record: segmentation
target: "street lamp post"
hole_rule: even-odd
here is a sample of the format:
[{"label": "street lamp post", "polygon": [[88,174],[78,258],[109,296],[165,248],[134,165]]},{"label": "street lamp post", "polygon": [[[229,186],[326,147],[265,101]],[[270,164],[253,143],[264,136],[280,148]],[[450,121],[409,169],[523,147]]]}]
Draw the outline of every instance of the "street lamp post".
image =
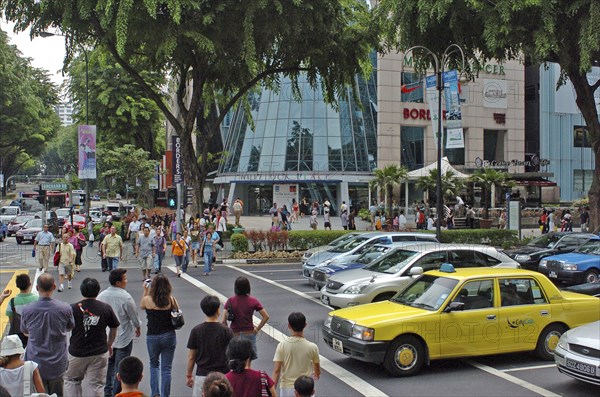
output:
[{"label": "street lamp post", "polygon": [[[85,60],[85,100],[86,104],[85,109],[85,121],[86,125],[89,125],[89,75],[88,71],[89,67],[89,60],[87,51],[84,46],[79,43],[76,43],[80,48],[83,52]],[[90,198],[89,179],[85,178],[85,199],[84,208],[86,217],[89,216],[90,206]],[[55,36],[67,37],[61,34],[48,32],[40,32],[40,37],[45,38]],[[74,224],[73,223],[72,218],[70,223]],[[87,224],[87,218],[86,221]]]},{"label": "street lamp post", "polygon": [[442,136],[443,126],[442,103],[442,96],[444,88],[443,75],[445,66],[452,54],[459,52],[461,56],[462,71],[464,71],[464,64],[465,60],[464,53],[461,47],[456,44],[450,44],[444,51],[440,59],[436,54],[426,47],[422,46],[414,46],[405,51],[405,55],[414,50],[423,50],[434,59],[434,71],[436,75],[436,88],[438,92],[438,120],[438,129],[436,137],[437,153],[437,167],[436,190],[436,213],[437,217],[436,228],[436,237],[441,242],[441,218],[443,211],[442,182]]}]

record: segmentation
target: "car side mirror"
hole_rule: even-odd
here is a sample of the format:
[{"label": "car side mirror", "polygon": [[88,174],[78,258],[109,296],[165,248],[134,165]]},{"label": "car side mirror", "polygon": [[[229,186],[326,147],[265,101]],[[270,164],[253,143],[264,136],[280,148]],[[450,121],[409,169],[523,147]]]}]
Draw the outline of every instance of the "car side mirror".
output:
[{"label": "car side mirror", "polygon": [[453,301],[455,302],[451,302],[444,310],[445,313],[447,313],[455,311],[463,311],[465,306],[464,302],[463,302]]},{"label": "car side mirror", "polygon": [[412,276],[418,276],[422,274],[423,274],[423,268],[421,267],[412,267],[409,271],[409,275]]}]

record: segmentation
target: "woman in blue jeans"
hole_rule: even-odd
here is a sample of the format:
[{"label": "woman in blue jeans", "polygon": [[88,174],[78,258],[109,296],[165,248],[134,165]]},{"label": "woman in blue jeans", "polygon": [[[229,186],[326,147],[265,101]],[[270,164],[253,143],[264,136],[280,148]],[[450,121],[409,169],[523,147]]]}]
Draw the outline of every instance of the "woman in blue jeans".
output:
[{"label": "woman in blue jeans", "polygon": [[204,271],[203,275],[207,277],[210,273],[212,267],[214,251],[213,253],[214,242],[212,238],[212,234],[209,230],[204,238],[200,252],[200,255],[204,257]]},{"label": "woman in blue jeans", "polygon": [[175,298],[171,296],[172,287],[167,277],[162,274],[157,274],[151,283],[144,282],[144,291],[140,306],[142,310],[146,310],[147,320],[147,347],[150,360],[150,380],[152,397],[170,397],[172,363],[176,346],[176,333],[171,321],[171,308],[175,305],[179,307]]}]

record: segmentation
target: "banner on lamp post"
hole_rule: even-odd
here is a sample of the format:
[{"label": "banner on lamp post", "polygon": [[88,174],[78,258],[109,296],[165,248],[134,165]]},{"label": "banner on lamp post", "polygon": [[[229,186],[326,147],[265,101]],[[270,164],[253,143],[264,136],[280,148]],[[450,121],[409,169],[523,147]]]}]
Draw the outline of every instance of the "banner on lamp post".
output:
[{"label": "banner on lamp post", "polygon": [[78,130],[78,175],[79,179],[96,179],[97,175],[96,162],[96,125],[79,125]]},{"label": "banner on lamp post", "polygon": [[172,138],[172,166],[173,184],[175,185],[183,183],[182,153],[181,150],[181,137],[173,135]]},{"label": "banner on lamp post", "polygon": [[437,140],[437,136],[439,124],[438,104],[439,92],[437,89],[436,80],[437,82],[436,74],[431,76],[425,76],[425,83],[427,100],[429,105],[432,124],[432,128],[434,141]]},{"label": "banner on lamp post", "polygon": [[443,73],[444,95],[446,114],[445,113],[447,131],[446,136],[446,149],[464,148],[464,140],[462,124],[462,114],[460,100],[460,90],[458,78],[458,72],[455,70],[450,70]]}]

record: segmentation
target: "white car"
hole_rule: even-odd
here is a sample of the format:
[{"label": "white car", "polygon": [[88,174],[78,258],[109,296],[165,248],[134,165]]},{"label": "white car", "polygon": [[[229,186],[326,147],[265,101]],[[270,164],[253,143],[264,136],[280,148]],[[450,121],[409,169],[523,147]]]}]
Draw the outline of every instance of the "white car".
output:
[{"label": "white car", "polygon": [[325,287],[321,288],[321,300],[324,304],[340,308],[387,300],[393,296],[415,277],[426,271],[438,269],[444,263],[449,263],[458,268],[463,267],[481,267],[520,268],[520,264],[492,247],[483,245],[447,244],[421,242],[398,247],[380,257],[364,268],[344,271],[330,277]]},{"label": "white car", "polygon": [[600,386],[600,321],[597,321],[574,328],[562,334],[554,351],[555,362],[559,371],[564,374],[573,378]]},{"label": "white car", "polygon": [[304,265],[312,255],[319,252],[328,250],[328,249],[336,246],[352,239],[362,233],[359,232],[350,232],[339,237],[330,242],[328,245],[320,246],[311,248],[305,251],[301,260],[302,264]]}]

